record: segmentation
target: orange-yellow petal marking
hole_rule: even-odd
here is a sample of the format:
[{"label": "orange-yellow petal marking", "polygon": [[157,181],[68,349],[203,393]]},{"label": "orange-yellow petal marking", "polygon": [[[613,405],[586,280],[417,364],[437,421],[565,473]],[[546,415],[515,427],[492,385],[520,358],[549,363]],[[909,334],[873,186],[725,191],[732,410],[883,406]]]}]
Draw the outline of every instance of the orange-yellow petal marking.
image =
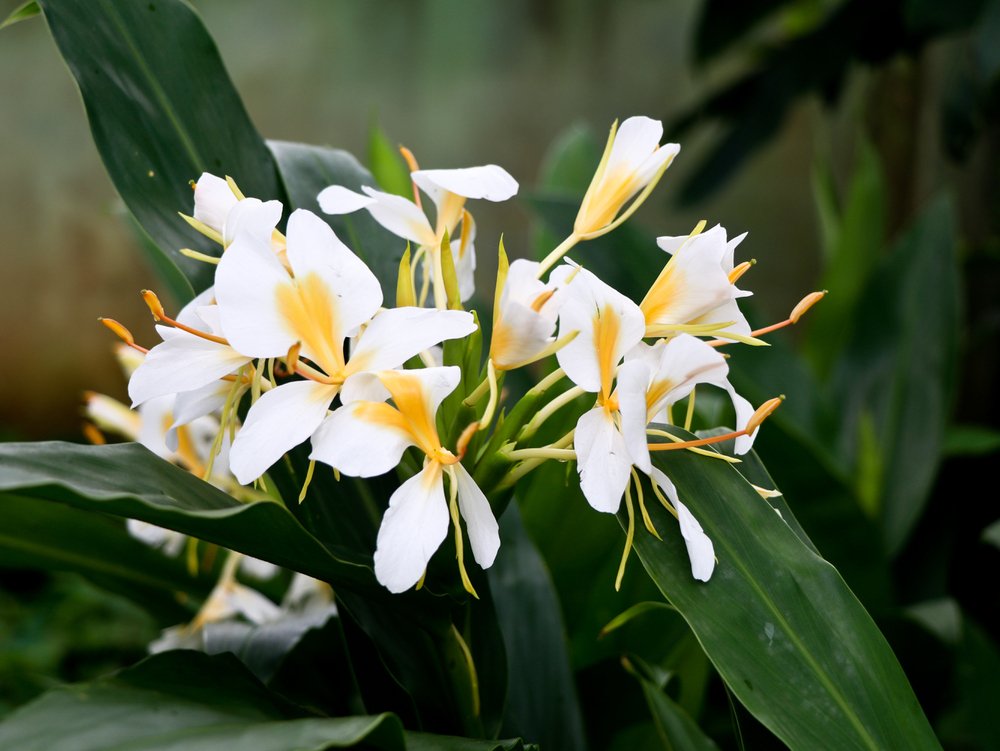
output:
[{"label": "orange-yellow petal marking", "polygon": [[344,336],[340,326],[337,301],[321,278],[316,274],[311,272],[293,279],[291,284],[282,284],[276,289],[277,306],[290,331],[304,346],[317,363],[330,377],[342,379],[345,365],[343,353]]}]

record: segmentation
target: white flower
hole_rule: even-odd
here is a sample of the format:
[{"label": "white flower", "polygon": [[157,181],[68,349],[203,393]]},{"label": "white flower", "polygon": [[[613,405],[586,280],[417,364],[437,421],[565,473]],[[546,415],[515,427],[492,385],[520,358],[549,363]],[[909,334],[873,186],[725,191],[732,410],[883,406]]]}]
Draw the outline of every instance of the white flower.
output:
[{"label": "white flower", "polygon": [[[277,201],[263,202],[256,198],[245,198],[233,182],[206,172],[201,175],[195,184],[194,195],[194,208],[192,225],[201,232],[227,247],[241,230],[247,221],[253,221],[250,217],[259,217],[258,208],[265,205],[270,213],[276,213],[272,228],[276,225],[281,213],[281,204]],[[273,234],[273,247],[276,252],[281,252],[284,246],[283,237],[274,229]]]},{"label": "white flower", "polygon": [[[647,117],[629,117],[617,128],[612,128],[607,147],[581,205],[574,226],[574,234],[580,237],[594,237],[611,229],[619,224],[638,207],[680,150],[680,145],[672,143],[659,146],[663,131],[661,122]],[[643,191],[626,211],[620,215],[625,204]]]},{"label": "white flower", "polygon": [[[435,203],[436,217],[434,227],[421,207],[404,197],[379,191],[367,186],[362,187],[363,193],[357,193],[342,186],[329,186],[319,194],[318,201],[323,211],[330,214],[347,214],[364,208],[381,225],[394,234],[418,245],[436,265],[435,274],[440,271],[440,245],[446,233],[450,237],[461,299],[466,301],[474,292],[473,273],[475,266],[475,226],[471,216],[464,208],[467,199],[483,199],[496,202],[507,200],[517,192],[518,184],[505,170],[495,164],[461,169],[417,170],[411,173],[412,181]],[[461,221],[462,227],[460,236],[454,235]]]},{"label": "white flower", "polygon": [[[401,308],[379,311],[383,295],[377,279],[362,261],[341,242],[327,224],[308,211],[298,210],[288,220],[287,258],[291,275],[272,251],[267,227],[254,223],[253,231],[241,231],[223,256],[216,273],[216,289],[222,329],[234,350],[253,358],[284,357],[294,345],[301,345],[300,354],[305,361],[299,371],[307,380],[290,381],[266,392],[252,407],[232,446],[231,469],[241,483],[248,483],[263,474],[284,453],[312,436],[327,414],[332,401],[355,373],[398,367],[418,353],[445,340],[463,337],[476,330],[472,316],[467,312]],[[345,355],[345,342],[353,338],[349,359]]]},{"label": "white flower", "polygon": [[[461,370],[454,366],[405,371],[382,371],[357,377],[368,393],[391,398],[392,402],[345,399],[345,404],[331,414],[313,439],[312,459],[324,462],[350,476],[371,477],[393,470],[408,447],[415,446],[426,455],[422,470],[407,480],[392,494],[378,534],[374,559],[376,579],[393,592],[403,592],[416,584],[423,574],[430,559],[449,532],[449,505],[456,525],[456,544],[461,544],[461,531],[457,529],[459,512],[465,520],[474,558],[484,569],[493,564],[500,543],[497,524],[488,501],[457,457],[442,445],[435,424],[436,408],[459,385]],[[450,483],[450,501],[446,501],[443,478],[447,473]],[[459,563],[467,589],[471,590],[460,557]]]},{"label": "white flower", "polygon": [[737,303],[737,299],[753,293],[737,289],[730,277],[734,270],[734,250],[747,233],[728,240],[724,227],[718,225],[706,231],[686,236],[657,238],[657,242],[671,257],[647,293],[640,306],[646,318],[647,336],[668,336],[683,331],[698,334],[750,336],[751,330]]},{"label": "white flower", "polygon": [[550,353],[556,341],[554,336],[561,298],[558,285],[553,282],[546,284],[536,277],[540,263],[519,259],[510,265],[496,309],[490,349],[490,356],[498,370],[510,370],[534,361]]}]

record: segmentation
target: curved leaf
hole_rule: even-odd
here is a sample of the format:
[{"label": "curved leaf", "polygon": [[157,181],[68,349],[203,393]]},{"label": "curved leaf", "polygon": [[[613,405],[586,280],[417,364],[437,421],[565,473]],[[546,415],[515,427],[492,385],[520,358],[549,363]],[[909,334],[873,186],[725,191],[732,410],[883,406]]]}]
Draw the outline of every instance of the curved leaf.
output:
[{"label": "curved leaf", "polygon": [[125,2],[121,0],[39,0],[56,42],[80,89],[95,142],[114,185],[132,213],[166,259],[154,257],[160,266],[167,260],[179,269],[190,284],[187,296],[210,285],[214,268],[183,256],[177,251],[186,246],[217,255],[218,246],[194,232],[176,213],[191,211],[192,195],[189,183],[205,171],[233,177],[246,195],[267,199],[282,197],[273,159],[251,122],[222,64],[217,48],[192,7],[179,0],[153,0],[149,2]]},{"label": "curved leaf", "polygon": [[765,503],[732,466],[679,451],[656,452],[654,461],[676,484],[681,497],[714,543],[718,565],[708,584],[692,579],[687,554],[675,521],[662,507],[647,504],[651,517],[665,539],[660,541],[641,530],[636,534],[636,549],[645,568],[669,601],[681,612],[731,690],[752,713],[793,749],[940,749],[938,743],[896,659],[877,627],[834,569],[807,546],[769,504]]},{"label": "curved leaf", "polygon": [[0,491],[33,498],[39,502],[52,501],[141,520],[184,533],[330,582],[358,590],[379,589],[370,568],[343,551],[332,552],[299,524],[286,508],[275,502],[240,503],[223,492],[159,458],[138,444],[88,446],[59,442],[0,444]]}]

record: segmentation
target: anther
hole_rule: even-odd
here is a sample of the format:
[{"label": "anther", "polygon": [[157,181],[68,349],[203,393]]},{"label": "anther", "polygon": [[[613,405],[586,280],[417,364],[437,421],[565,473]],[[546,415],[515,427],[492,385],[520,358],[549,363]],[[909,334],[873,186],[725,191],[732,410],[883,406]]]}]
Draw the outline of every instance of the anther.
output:
[{"label": "anther", "polygon": [[828,293],[827,290],[811,292],[803,298],[793,309],[788,318],[794,323],[797,323],[800,317],[805,314],[808,310],[822,299]]},{"label": "anther", "polygon": [[155,321],[160,321],[166,318],[166,313],[156,294],[150,290],[142,290],[141,295],[144,301],[151,312]]},{"label": "anther", "polygon": [[748,421],[744,430],[746,434],[750,434],[754,432],[766,418],[767,418],[781,405],[785,398],[784,394],[768,400],[758,407]]}]

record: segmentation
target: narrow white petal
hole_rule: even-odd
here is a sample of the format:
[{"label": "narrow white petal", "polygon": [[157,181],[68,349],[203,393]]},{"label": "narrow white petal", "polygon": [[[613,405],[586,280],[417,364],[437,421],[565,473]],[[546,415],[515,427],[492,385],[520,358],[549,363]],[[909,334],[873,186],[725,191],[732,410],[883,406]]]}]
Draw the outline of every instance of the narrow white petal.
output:
[{"label": "narrow white petal", "polygon": [[[744,429],[755,410],[749,401],[737,393],[729,381],[725,381],[718,384],[728,392],[732,401],[736,415],[736,430]],[[742,455],[750,451],[759,429],[759,427],[750,434],[738,437],[735,442],[735,454]]]},{"label": "narrow white petal", "polygon": [[666,342],[659,342],[651,348],[659,357],[651,377],[652,388],[657,390],[658,397],[650,406],[650,412],[655,413],[689,395],[693,388],[702,383],[719,385],[728,375],[728,364],[720,352],[702,340],[688,334],[680,334]]},{"label": "narrow white petal", "polygon": [[273,357],[285,355],[296,340],[278,306],[277,300],[279,289],[292,287],[292,280],[272,249],[269,238],[242,232],[226,250],[216,270],[216,294],[223,333],[235,349],[251,357]]},{"label": "narrow white petal", "polygon": [[623,438],[628,450],[631,462],[648,474],[651,466],[646,429],[648,424],[647,399],[647,390],[650,378],[650,373],[646,363],[639,359],[626,360],[619,370],[617,384],[617,392]]},{"label": "narrow white petal", "polygon": [[281,616],[281,609],[269,599],[252,588],[234,582],[225,587],[224,596],[227,605],[232,614],[240,614],[252,623],[261,624],[276,620]]},{"label": "narrow white petal", "polygon": [[352,373],[397,368],[420,352],[444,341],[468,336],[477,330],[473,315],[464,311],[447,311],[410,307],[403,307],[380,311],[357,339],[348,362],[348,372]]},{"label": "narrow white petal", "polygon": [[280,569],[272,563],[248,556],[242,556],[239,567],[241,572],[249,576],[259,579],[269,579],[275,576]]},{"label": "narrow white petal", "polygon": [[493,563],[500,546],[498,524],[488,500],[463,465],[460,463],[453,465],[454,472],[453,476],[458,482],[458,501],[460,512],[465,522],[475,560],[483,568],[489,568]]},{"label": "narrow white petal", "polygon": [[249,410],[245,424],[239,431],[233,444],[230,458],[231,470],[241,484],[248,484],[259,477],[287,451],[309,438],[321,424],[337,391],[337,387],[308,381],[293,381],[266,392]]},{"label": "narrow white petal", "polygon": [[168,395],[150,399],[144,402],[139,408],[139,413],[141,420],[137,442],[158,456],[168,460],[173,459],[176,446],[169,445],[167,441],[167,432],[172,421],[171,413],[175,397]]},{"label": "narrow white petal", "polygon": [[378,280],[370,270],[336,235],[327,223],[309,211],[298,209],[289,218],[287,230],[287,257],[298,281],[310,274],[317,274],[336,301],[338,324],[345,335],[372,317],[382,304],[382,291]]},{"label": "narrow white petal", "polygon": [[404,197],[375,190],[366,186],[363,191],[375,201],[365,207],[376,221],[393,234],[421,245],[436,245],[438,240],[426,216],[420,208]]},{"label": "narrow white petal", "polygon": [[320,207],[326,214],[338,215],[351,213],[367,207],[374,203],[374,199],[341,186],[333,185],[322,190],[317,197]]},{"label": "narrow white petal", "polygon": [[88,393],[86,397],[85,412],[86,416],[101,430],[114,433],[130,440],[137,440],[141,426],[141,419],[138,413],[134,411],[124,404],[106,395],[94,393]]},{"label": "narrow white petal", "polygon": [[374,561],[376,578],[390,591],[396,593],[405,591],[415,585],[423,574],[431,557],[446,537],[449,525],[449,515],[444,494],[442,470],[437,462],[429,462],[421,472],[404,482],[392,495],[378,533]]},{"label": "narrow white petal", "polygon": [[453,169],[419,170],[411,173],[412,180],[422,189],[431,194],[435,188],[453,193],[468,198],[489,200],[494,202],[507,200],[517,193],[518,183],[508,172],[499,166],[490,164],[476,167]]},{"label": "narrow white petal", "polygon": [[[199,310],[204,307],[214,304],[215,293],[214,286],[208,288],[199,294],[182,308],[175,317],[177,321],[190,327],[202,330],[206,330],[206,323],[200,315]],[[156,327],[159,328],[170,328],[168,327]]]},{"label": "narrow white petal", "polygon": [[166,544],[172,536],[177,536],[179,533],[149,523],[134,519],[126,519],[126,528],[130,536],[151,547],[160,548]]},{"label": "narrow white petal", "polygon": [[681,533],[687,548],[693,578],[700,581],[709,581],[715,567],[715,557],[713,543],[705,534],[700,524],[686,507],[679,501],[674,501],[678,517]]},{"label": "narrow white petal", "polygon": [[359,401],[341,406],[326,418],[313,436],[310,459],[323,462],[350,476],[371,477],[386,473],[398,465],[405,449],[413,444],[409,434],[392,421],[394,409],[382,402]]},{"label": "narrow white petal", "polygon": [[476,253],[473,239],[468,239],[463,249],[461,238],[451,241],[450,246],[453,258],[459,289],[460,301],[465,302],[471,298],[475,291],[475,285]]},{"label": "narrow white petal", "polygon": [[592,507],[599,511],[613,513],[618,510],[622,496],[628,483],[632,464],[624,438],[615,425],[611,415],[600,406],[579,417],[574,436],[574,447],[576,451],[581,490]]},{"label": "narrow white petal", "polygon": [[176,335],[157,345],[148,352],[143,362],[135,371],[129,381],[128,391],[135,407],[153,398],[201,388],[217,381],[222,377],[232,373],[247,363],[250,359],[228,346],[207,340],[179,330]]},{"label": "narrow white petal", "polygon": [[194,193],[194,218],[222,234],[226,219],[229,213],[237,204],[238,200],[224,179],[206,172],[201,175],[196,183]]},{"label": "narrow white petal", "polygon": [[233,384],[227,381],[218,380],[194,390],[178,393],[174,406],[172,427],[177,427],[188,424],[197,419],[220,410],[224,405]]}]

